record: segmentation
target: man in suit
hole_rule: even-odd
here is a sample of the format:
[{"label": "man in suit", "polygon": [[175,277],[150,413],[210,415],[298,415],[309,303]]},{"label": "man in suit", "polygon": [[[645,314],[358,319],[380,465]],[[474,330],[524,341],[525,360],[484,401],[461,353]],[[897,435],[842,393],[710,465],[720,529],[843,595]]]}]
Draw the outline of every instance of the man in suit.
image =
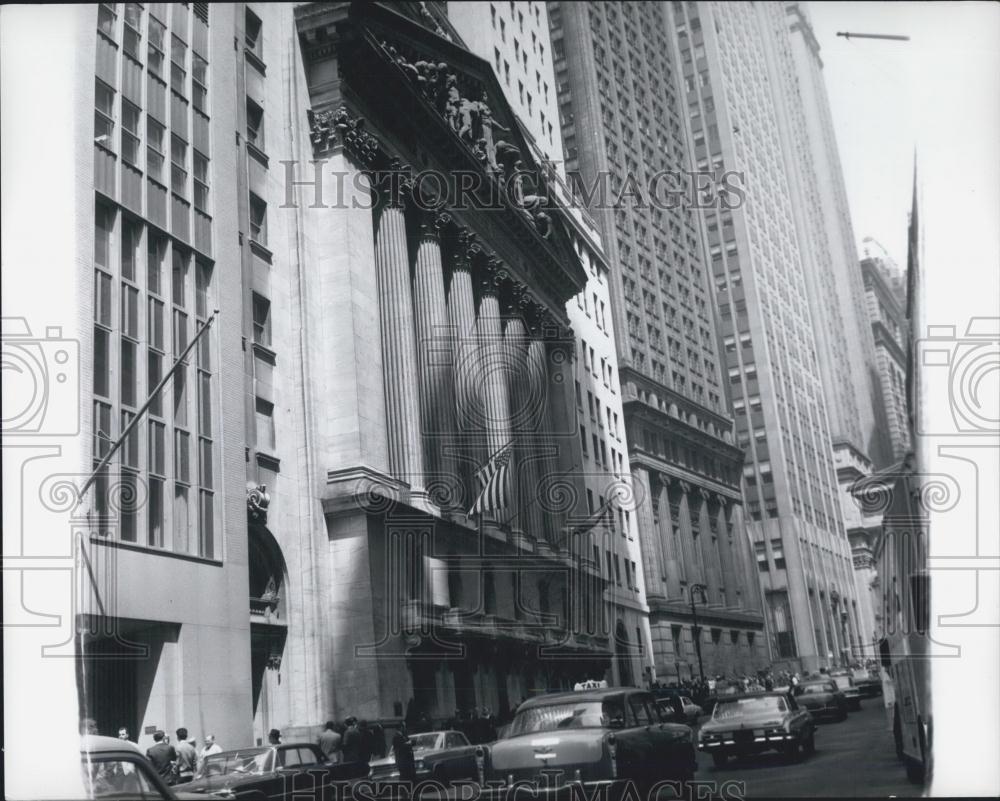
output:
[{"label": "man in suit", "polygon": [[167,784],[172,784],[173,765],[177,758],[176,750],[165,741],[165,734],[161,729],[153,734],[154,744],[147,750],[146,755],[156,771]]}]

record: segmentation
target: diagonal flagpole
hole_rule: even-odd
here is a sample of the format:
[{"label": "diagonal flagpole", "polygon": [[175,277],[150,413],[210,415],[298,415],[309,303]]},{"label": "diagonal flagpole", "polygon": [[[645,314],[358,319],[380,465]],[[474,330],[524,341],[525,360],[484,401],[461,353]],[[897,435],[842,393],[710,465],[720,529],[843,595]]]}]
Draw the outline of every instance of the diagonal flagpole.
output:
[{"label": "diagonal flagpole", "polygon": [[181,355],[176,359],[172,367],[161,379],[142,406],[137,412],[107,453],[85,482],[79,493],[77,504],[82,504],[88,490],[94,483],[100,473],[107,465],[132,431],[137,425],[154,400],[161,391],[180,365],[182,365],[201,337],[207,330],[220,312],[217,308],[203,324]]}]

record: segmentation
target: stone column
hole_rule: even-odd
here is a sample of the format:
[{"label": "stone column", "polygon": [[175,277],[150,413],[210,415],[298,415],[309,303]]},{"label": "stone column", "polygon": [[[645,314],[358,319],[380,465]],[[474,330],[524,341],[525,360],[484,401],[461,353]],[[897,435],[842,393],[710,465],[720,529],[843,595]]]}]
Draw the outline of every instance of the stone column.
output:
[{"label": "stone column", "polygon": [[734,568],[733,544],[731,537],[731,533],[726,521],[727,498],[720,498],[720,505],[716,508],[714,516],[716,524],[720,555],[722,566],[723,585],[725,589],[726,607],[737,608],[743,603],[742,590],[742,583]]},{"label": "stone column", "polygon": [[699,543],[703,565],[703,580],[708,588],[706,592],[708,604],[719,604],[721,599],[720,594],[721,577],[719,573],[719,556],[718,549],[714,547],[708,509],[708,493],[703,489],[699,488],[695,497],[697,506],[694,511],[694,515],[698,521]]},{"label": "stone column", "polygon": [[[582,463],[577,432],[577,420],[573,387],[575,377],[573,363],[573,338],[557,334],[557,340],[548,342],[545,351],[545,359],[550,427],[548,441],[552,443],[553,457],[553,473],[559,483],[569,489],[568,497],[575,501],[570,508],[556,517],[557,539],[562,537],[568,520],[579,521],[587,518],[589,512],[586,501],[586,488],[582,472]],[[560,325],[553,319],[549,321],[549,328],[554,332],[560,331]]]},{"label": "stone column", "polygon": [[540,500],[535,505],[540,516],[545,540],[550,543],[554,543],[559,535],[561,515],[553,510],[553,505],[559,500],[560,492],[552,487],[552,482],[558,481],[559,468],[556,458],[550,418],[548,359],[545,343],[540,339],[537,325],[533,325],[527,349],[527,359],[528,373],[543,387],[539,401],[539,430],[535,438],[536,470]]},{"label": "stone column", "polygon": [[659,481],[657,489],[659,496],[660,519],[661,567],[665,572],[666,580],[666,594],[668,598],[675,599],[682,598],[681,583],[683,574],[682,567],[682,555],[679,551],[678,537],[674,533],[674,527],[670,503],[669,490],[666,481]]},{"label": "stone column", "polygon": [[518,516],[515,521],[514,528],[523,532],[532,540],[544,537],[543,524],[539,497],[538,462],[535,457],[534,441],[539,429],[538,406],[537,402],[539,386],[529,370],[528,357],[529,342],[519,297],[514,299],[504,333],[504,340],[509,366],[509,407],[515,443],[514,460],[512,466],[512,488],[516,488]]},{"label": "stone column", "polygon": [[376,215],[375,252],[384,365],[386,409],[388,436],[389,468],[394,477],[409,484],[415,495],[422,495],[424,468],[420,436],[420,415],[413,307],[406,228],[404,216],[404,181],[390,181],[386,191],[382,191]]},{"label": "stone column", "polygon": [[462,503],[467,513],[479,492],[473,472],[485,462],[487,456],[484,425],[484,413],[479,381],[480,354],[475,316],[475,305],[470,262],[472,238],[466,231],[459,234],[453,261],[448,292],[448,317],[454,332],[453,346],[454,436],[457,451],[456,460],[465,494]]},{"label": "stone column", "polygon": [[658,597],[663,598],[668,597],[663,579],[663,570],[661,562],[661,541],[663,537],[663,520],[665,516],[669,519],[669,509],[660,504],[659,526],[654,524],[653,509],[653,488],[654,480],[646,469],[636,466],[632,471],[632,477],[637,503],[636,510],[646,594],[648,598]]},{"label": "stone column", "polygon": [[450,216],[423,213],[419,221],[414,280],[417,350],[420,380],[421,434],[431,500],[441,507],[451,507],[457,499],[454,459],[449,449],[454,422],[452,367],[452,330],[448,319],[441,252],[441,229],[450,223]]},{"label": "stone column", "polygon": [[[481,293],[476,324],[479,343],[480,359],[478,377],[482,392],[487,445],[487,458],[511,442],[511,434],[506,371],[499,300],[499,262],[492,260],[485,267],[480,280]],[[512,507],[499,512],[498,519],[505,520],[516,512]]]},{"label": "stone column", "polygon": [[700,558],[700,554],[696,551],[691,522],[690,500],[691,490],[691,485],[683,481],[678,483],[680,488],[679,501],[679,537],[681,541],[682,552],[686,568],[688,587],[696,583],[705,583]]}]

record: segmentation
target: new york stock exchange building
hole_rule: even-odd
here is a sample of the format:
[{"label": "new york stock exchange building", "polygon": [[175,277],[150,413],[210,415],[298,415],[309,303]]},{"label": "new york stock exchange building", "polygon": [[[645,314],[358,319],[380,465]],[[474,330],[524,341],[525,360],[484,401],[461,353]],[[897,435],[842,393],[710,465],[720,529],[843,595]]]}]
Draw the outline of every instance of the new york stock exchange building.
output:
[{"label": "new york stock exchange building", "polygon": [[[383,718],[417,714],[439,721],[459,709],[486,708],[501,716],[535,691],[562,688],[608,671],[613,652],[579,473],[581,462],[572,388],[575,344],[564,307],[587,280],[545,183],[488,64],[455,44],[431,21],[372,4],[317,4],[299,7],[295,14],[307,94],[310,150],[300,160],[296,206],[306,257],[301,317],[311,365],[304,382],[320,381],[311,398],[312,444],[319,494],[313,497],[318,531],[269,531],[285,554],[311,537],[314,551],[296,556],[309,570],[311,604],[287,611],[286,651],[311,655],[315,677],[293,670],[281,685],[266,675],[269,723],[311,721],[319,711]],[[337,179],[338,208],[317,208],[310,158]]]}]

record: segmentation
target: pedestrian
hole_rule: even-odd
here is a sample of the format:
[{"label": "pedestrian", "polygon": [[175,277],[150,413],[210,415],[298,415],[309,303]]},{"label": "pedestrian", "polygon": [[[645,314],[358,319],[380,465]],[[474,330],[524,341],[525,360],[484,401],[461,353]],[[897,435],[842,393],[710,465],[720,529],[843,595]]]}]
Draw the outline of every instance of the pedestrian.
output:
[{"label": "pedestrian", "polygon": [[414,752],[412,743],[409,738],[405,721],[402,721],[398,731],[394,736],[392,742],[392,750],[400,779],[407,782],[415,782],[416,778]]},{"label": "pedestrian", "polygon": [[204,739],[204,744],[198,755],[198,769],[199,773],[203,772],[206,758],[214,754],[222,753],[222,748],[216,743],[215,734],[207,734]]},{"label": "pedestrian", "polygon": [[273,728],[269,732],[268,739],[269,745],[277,745],[282,743],[280,730]]},{"label": "pedestrian", "polygon": [[361,733],[357,724],[357,718],[351,716],[346,719],[347,728],[342,738],[342,756],[343,762],[348,763],[360,762],[361,748]]},{"label": "pedestrian", "polygon": [[173,767],[177,757],[175,749],[167,743],[165,734],[162,730],[158,730],[153,734],[154,744],[147,750],[146,755],[156,771],[166,783],[172,784]]},{"label": "pedestrian", "polygon": [[359,756],[358,761],[367,763],[370,762],[374,749],[372,733],[367,720],[361,720],[358,725],[359,735]]},{"label": "pedestrian", "polygon": [[323,732],[319,735],[318,744],[328,762],[335,763],[339,761],[342,741],[341,735],[336,730],[334,721],[327,721]]},{"label": "pedestrian", "polygon": [[384,726],[377,720],[371,727],[372,751],[372,756],[381,759],[387,756],[385,733]]},{"label": "pedestrian", "polygon": [[176,760],[175,776],[177,784],[193,781],[197,761],[197,753],[195,748],[188,740],[188,732],[186,728],[182,727],[176,730],[178,742],[175,748]]}]

